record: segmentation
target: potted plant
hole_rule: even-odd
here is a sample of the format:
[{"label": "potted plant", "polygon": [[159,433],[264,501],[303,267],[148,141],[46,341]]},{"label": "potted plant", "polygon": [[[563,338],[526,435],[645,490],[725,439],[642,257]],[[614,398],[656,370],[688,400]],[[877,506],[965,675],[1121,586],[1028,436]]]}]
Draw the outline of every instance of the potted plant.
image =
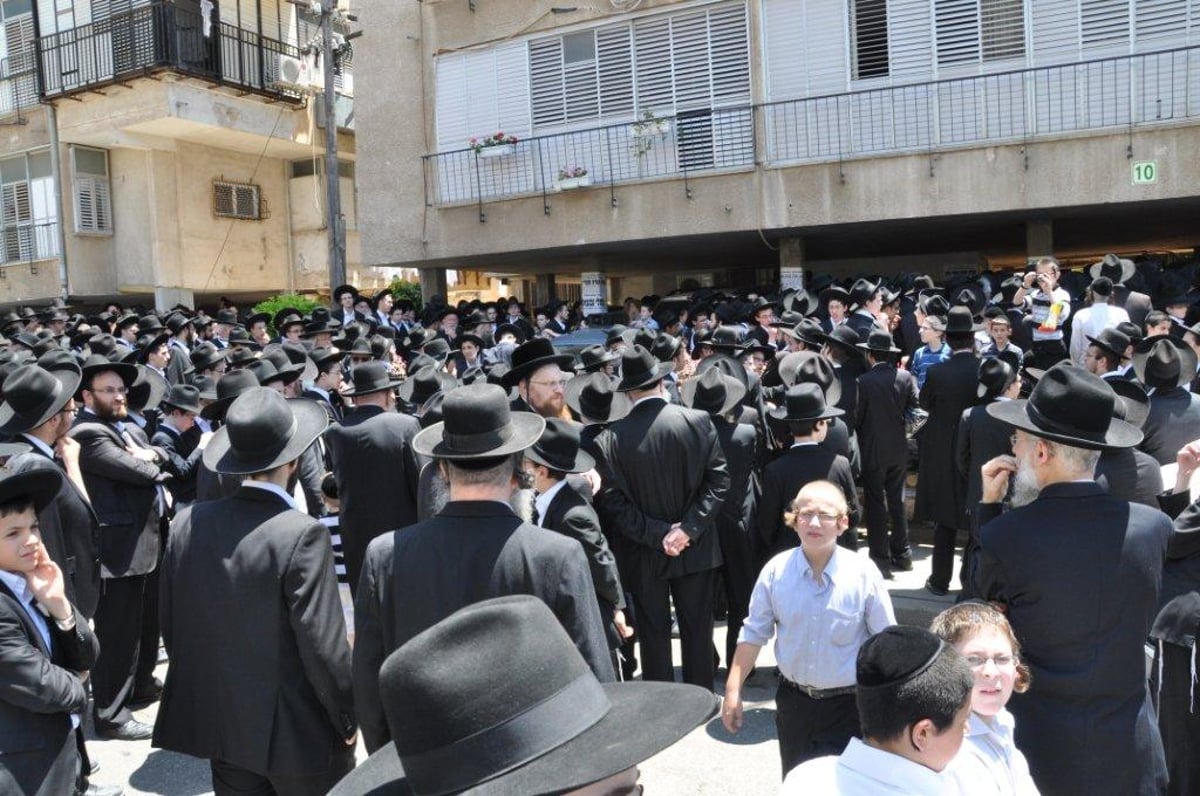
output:
[{"label": "potted plant", "polygon": [[571,164],[561,167],[557,178],[554,182],[554,191],[561,191],[590,186],[592,181],[585,166]]},{"label": "potted plant", "polygon": [[502,131],[498,131],[494,134],[481,138],[473,136],[469,139],[469,145],[479,157],[486,158],[506,156],[513,153],[518,142],[518,138],[512,135],[507,135]]},{"label": "potted plant", "polygon": [[659,138],[669,134],[671,127],[670,120],[659,117],[649,108],[643,110],[638,120],[633,123],[629,129],[630,137],[636,139],[648,139]]}]

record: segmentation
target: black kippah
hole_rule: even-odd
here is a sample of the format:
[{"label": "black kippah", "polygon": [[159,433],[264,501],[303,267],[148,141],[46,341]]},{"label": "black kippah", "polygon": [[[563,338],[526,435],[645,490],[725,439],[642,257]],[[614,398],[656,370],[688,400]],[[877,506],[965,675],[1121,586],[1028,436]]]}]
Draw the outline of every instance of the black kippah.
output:
[{"label": "black kippah", "polygon": [[930,631],[918,627],[897,625],[889,627],[867,640],[859,650],[856,664],[857,684],[859,688],[874,688],[894,686],[910,681],[924,672],[931,666],[941,652],[944,642]]}]

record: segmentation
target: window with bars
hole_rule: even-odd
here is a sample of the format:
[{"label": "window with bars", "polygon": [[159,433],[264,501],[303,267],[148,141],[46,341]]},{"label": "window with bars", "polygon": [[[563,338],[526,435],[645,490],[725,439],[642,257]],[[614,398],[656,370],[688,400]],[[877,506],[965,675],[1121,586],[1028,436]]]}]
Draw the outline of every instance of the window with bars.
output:
[{"label": "window with bars", "polygon": [[265,203],[260,194],[260,187],[253,184],[235,183],[216,179],[213,183],[213,207],[215,216],[249,220],[260,220],[266,218]]},{"label": "window with bars", "polygon": [[71,147],[75,217],[75,233],[80,234],[111,234],[113,229],[107,150],[82,147]]},{"label": "window with bars", "polygon": [[939,65],[996,60],[1024,56],[1025,47],[1024,0],[935,0],[934,9],[936,22],[937,60]]},{"label": "window with bars", "polygon": [[10,263],[43,259],[58,255],[57,222],[49,150],[42,150],[0,160],[0,261]]},{"label": "window with bars", "polygon": [[35,106],[39,103],[35,69],[35,42],[31,0],[3,0],[0,4],[0,24],[2,24],[3,36],[0,40],[0,115]]},{"label": "window with bars", "polygon": [[850,4],[850,16],[852,67],[852,79],[862,79],[888,76],[890,69],[889,54],[887,4],[886,0],[853,0]]}]

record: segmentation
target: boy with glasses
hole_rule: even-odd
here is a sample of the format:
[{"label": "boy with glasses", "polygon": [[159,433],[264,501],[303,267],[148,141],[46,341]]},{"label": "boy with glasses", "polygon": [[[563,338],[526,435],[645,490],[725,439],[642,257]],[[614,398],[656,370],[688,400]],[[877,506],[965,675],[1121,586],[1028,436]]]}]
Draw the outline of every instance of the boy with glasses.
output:
[{"label": "boy with glasses", "polygon": [[783,775],[806,760],[841,752],[853,737],[862,735],[855,703],[856,659],[860,647],[870,636],[896,623],[891,600],[877,568],[837,544],[837,539],[849,526],[849,511],[843,491],[830,481],[814,481],[802,487],[786,517],[800,538],[800,547],[777,555],[766,564],[756,582],[726,684],[722,720],[728,732],[737,733],[742,723],[741,688],[762,647],[778,632],[775,648],[780,673],[776,719]]}]

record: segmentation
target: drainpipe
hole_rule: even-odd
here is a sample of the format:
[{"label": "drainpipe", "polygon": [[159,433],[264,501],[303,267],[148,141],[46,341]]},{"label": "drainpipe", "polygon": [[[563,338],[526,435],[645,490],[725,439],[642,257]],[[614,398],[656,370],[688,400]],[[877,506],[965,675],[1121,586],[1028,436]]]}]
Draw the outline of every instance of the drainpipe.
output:
[{"label": "drainpipe", "polygon": [[62,191],[62,175],[59,138],[57,124],[56,107],[50,103],[45,103],[44,106],[50,142],[50,148],[55,207],[58,219],[57,232],[58,244],[60,249],[59,266],[60,294],[65,302],[69,295],[68,261],[65,231],[66,216],[64,210]]}]

